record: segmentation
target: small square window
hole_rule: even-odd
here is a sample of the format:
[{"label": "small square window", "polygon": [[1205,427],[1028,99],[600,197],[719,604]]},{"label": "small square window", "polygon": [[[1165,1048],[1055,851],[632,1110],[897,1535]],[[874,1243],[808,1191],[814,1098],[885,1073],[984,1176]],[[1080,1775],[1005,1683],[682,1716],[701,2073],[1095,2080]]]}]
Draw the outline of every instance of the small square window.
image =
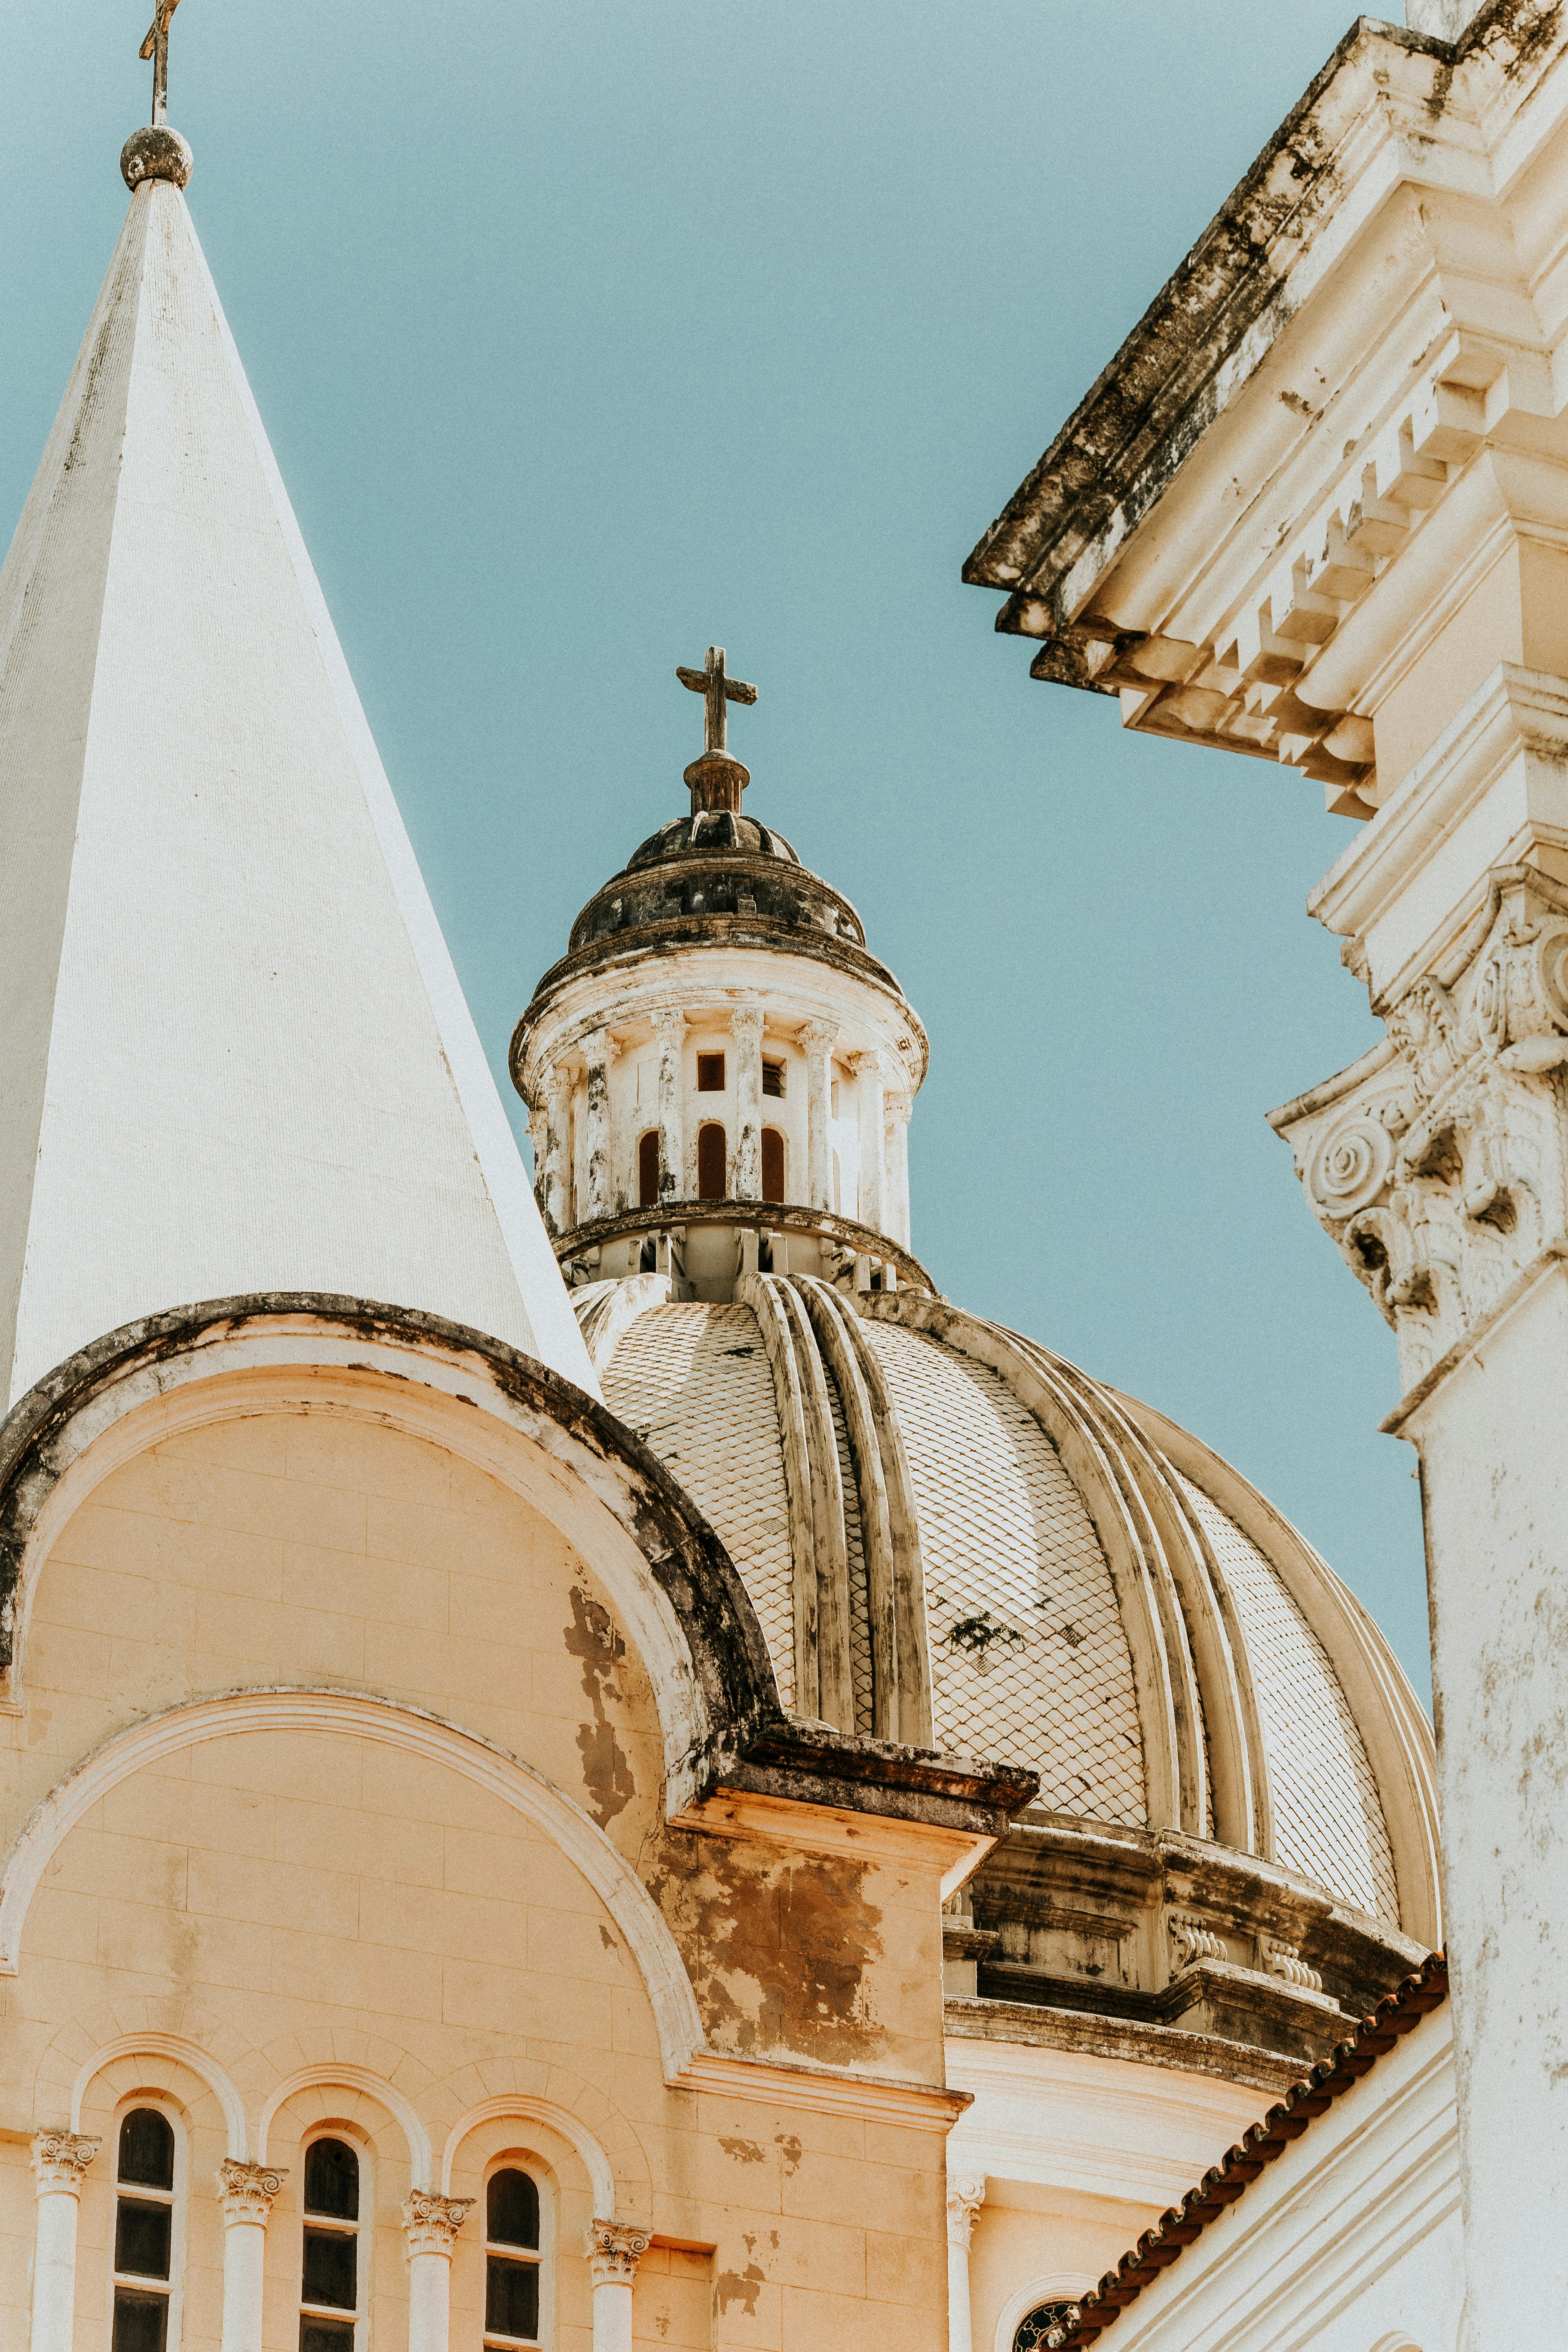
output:
[{"label": "small square window", "polygon": [[784,1061],[764,1059],[763,1063],[762,1090],[764,1097],[784,1099],[786,1090]]},{"label": "small square window", "polygon": [[725,1055],[722,1052],[715,1053],[700,1053],[697,1057],[697,1091],[701,1092],[723,1092],[726,1085]]}]

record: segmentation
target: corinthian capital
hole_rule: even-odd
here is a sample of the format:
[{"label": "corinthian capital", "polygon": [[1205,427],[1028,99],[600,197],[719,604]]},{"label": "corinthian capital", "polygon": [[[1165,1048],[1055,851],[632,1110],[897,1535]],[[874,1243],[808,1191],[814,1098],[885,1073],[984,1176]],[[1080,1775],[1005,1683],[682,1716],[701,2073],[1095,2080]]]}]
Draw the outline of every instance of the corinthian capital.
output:
[{"label": "corinthian capital", "polygon": [[585,2238],[585,2249],[590,2263],[594,2285],[611,2284],[631,2285],[639,2262],[649,2242],[650,2232],[633,2227],[596,2219],[590,2223]]},{"label": "corinthian capital", "polygon": [[837,1043],[839,1032],[837,1024],[820,1020],[813,1020],[801,1024],[797,1034],[798,1042],[804,1053],[810,1056],[829,1053]]},{"label": "corinthian capital", "polygon": [[760,1039],[764,1025],[765,1014],[763,1006],[756,1003],[743,1003],[732,1007],[730,1015],[730,1024],[732,1034],[738,1038]]},{"label": "corinthian capital", "polygon": [[229,2158],[219,2165],[217,2179],[225,2226],[246,2224],[265,2227],[269,2220],[272,2204],[287,2176],[287,2168],[266,2167]]},{"label": "corinthian capital", "polygon": [[469,2199],[449,2199],[416,2189],[406,2200],[402,2210],[409,2258],[430,2253],[450,2257],[456,2235],[476,2200]]},{"label": "corinthian capital", "polygon": [[654,1031],[663,1040],[679,1039],[688,1024],[686,1013],[679,1006],[663,1005],[651,1010],[648,1016]]},{"label": "corinthian capital", "polygon": [[946,2203],[948,2241],[951,2245],[967,2250],[970,2244],[973,2223],[985,2195],[984,2177],[966,2178],[950,2177],[947,2185]]},{"label": "corinthian capital", "polygon": [[1310,1206],[1398,1336],[1404,1385],[1412,1389],[1545,1254],[1562,1249],[1568,1225],[1568,889],[1534,866],[1494,867],[1479,916],[1421,971],[1373,1003],[1387,1029],[1387,1042],[1341,1076],[1271,1115],[1271,1125],[1289,1140]]},{"label": "corinthian capital", "polygon": [[30,2147],[38,2196],[59,2193],[79,2196],[83,2176],[101,2143],[98,2137],[75,2135],[66,2131],[46,2130],[35,2134]]}]

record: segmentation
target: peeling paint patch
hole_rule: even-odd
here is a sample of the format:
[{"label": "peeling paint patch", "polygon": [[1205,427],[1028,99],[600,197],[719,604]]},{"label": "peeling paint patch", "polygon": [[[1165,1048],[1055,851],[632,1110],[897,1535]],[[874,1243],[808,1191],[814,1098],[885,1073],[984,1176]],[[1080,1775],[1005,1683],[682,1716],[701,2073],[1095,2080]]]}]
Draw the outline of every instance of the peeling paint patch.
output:
[{"label": "peeling paint patch", "polygon": [[595,1719],[579,1727],[576,1738],[592,1810],[601,1828],[606,1826],[636,1796],[636,1783],[630,1764],[618,1742],[606,1702],[623,1696],[613,1676],[626,1656],[626,1645],[604,1606],[574,1585],[569,1595],[574,1619],[564,1636],[567,1653],[582,1661],[583,1689]]},{"label": "peeling paint patch", "polygon": [[718,2315],[723,2316],[734,2303],[740,2303],[748,2317],[755,2317],[758,2291],[765,2282],[765,2274],[754,2262],[749,2264],[744,2273],[729,2271],[719,2273],[715,2283],[715,2302]]}]

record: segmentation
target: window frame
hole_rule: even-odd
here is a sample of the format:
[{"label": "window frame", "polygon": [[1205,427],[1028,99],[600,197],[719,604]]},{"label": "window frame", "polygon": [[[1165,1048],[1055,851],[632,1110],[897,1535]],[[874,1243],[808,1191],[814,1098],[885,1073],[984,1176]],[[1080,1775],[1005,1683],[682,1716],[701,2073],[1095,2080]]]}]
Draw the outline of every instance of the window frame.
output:
[{"label": "window frame", "polygon": [[[779,1125],[771,1123],[762,1129],[759,1155],[762,1199],[782,1205],[788,1198],[789,1144],[786,1130]],[[777,1139],[780,1160],[779,1190],[776,1195],[768,1193],[766,1171],[767,1143],[770,1136]]]},{"label": "window frame", "polygon": [[[787,1098],[788,1063],[784,1056],[771,1056],[764,1055],[762,1058],[762,1073],[761,1092],[764,1099],[784,1101]],[[776,1074],[778,1082],[776,1087],[769,1088],[768,1078],[770,1074]]]},{"label": "window frame", "polygon": [[[638,1207],[644,1209],[658,1206],[659,1202],[659,1129],[655,1125],[643,1128],[637,1136],[635,1167]],[[651,1198],[644,1198],[644,1157],[650,1141],[652,1145],[653,1183]]]},{"label": "window frame", "polygon": [[[727,1128],[721,1119],[703,1119],[699,1123],[696,1139],[697,1175],[696,1197],[700,1201],[721,1202],[729,1197],[730,1173],[730,1157]],[[721,1161],[720,1175],[720,1190],[716,1192],[704,1192],[703,1188],[702,1165],[703,1137],[710,1132],[716,1132],[721,1139]]]},{"label": "window frame", "polygon": [[[702,1048],[696,1051],[695,1093],[725,1095],[728,1091],[727,1052],[722,1048]],[[704,1067],[718,1065],[718,1083],[710,1083],[704,1077]]]},{"label": "window frame", "polygon": [[[553,2200],[549,2178],[539,2165],[521,2150],[500,2151],[486,2160],[480,2180],[480,2210],[486,2217],[479,2242],[480,2267],[479,2343],[482,2352],[542,2352],[553,2342],[554,2263]],[[537,2336],[531,2340],[493,2334],[484,2322],[488,2305],[489,2263],[492,2252],[512,2260],[529,2249],[510,2248],[489,2237],[489,2195],[491,2180],[507,2170],[521,2173],[531,2182],[539,2202],[538,2246],[535,2258],[539,2280]]]},{"label": "window frame", "polygon": [[[143,2089],[122,2097],[114,2109],[111,2126],[112,2167],[110,2179],[107,2260],[108,2280],[108,2322],[105,2340],[112,2350],[116,2305],[120,2291],[157,2294],[162,2289],[166,2305],[165,2352],[178,2352],[182,2333],[185,2257],[188,2160],[186,2121],[183,2109],[163,2092]],[[173,2188],[165,2191],[132,2182],[125,2184],[125,2194],[133,2201],[166,2204],[171,2213],[169,2276],[166,2283],[118,2270],[115,2261],[121,2197],[120,2148],[121,2130],[130,2116],[143,2111],[157,2112],[170,2126],[174,2137]]]},{"label": "window frame", "polygon": [[[370,2269],[374,2239],[374,2208],[371,2150],[356,2133],[341,2123],[322,2121],[310,2126],[300,2138],[299,2152],[299,2226],[295,2278],[295,2343],[303,2321],[336,2322],[352,2326],[354,2352],[365,2352],[370,2307]],[[356,2303],[353,2310],[306,2302],[304,2292],[305,2234],[307,2227],[354,2237],[356,2252],[355,2271]],[[352,2150],[358,2165],[359,2212],[353,2221],[315,2212],[307,2204],[307,2169],[310,2148],[324,2141],[334,2141]],[[367,2200],[371,2220],[366,2222]]]}]

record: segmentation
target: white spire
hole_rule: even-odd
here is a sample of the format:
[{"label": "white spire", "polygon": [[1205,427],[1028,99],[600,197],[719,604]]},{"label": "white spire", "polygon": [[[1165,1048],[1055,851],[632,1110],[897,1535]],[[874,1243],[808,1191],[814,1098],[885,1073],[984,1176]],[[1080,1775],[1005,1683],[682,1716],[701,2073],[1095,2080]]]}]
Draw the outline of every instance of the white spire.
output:
[{"label": "white spire", "polygon": [[0,1410],[70,1352],[128,1319],[206,1297],[292,1288],[345,1293],[436,1312],[479,1327],[596,1387],[494,1086],[177,185],[159,176],[140,184],[0,581]]}]

